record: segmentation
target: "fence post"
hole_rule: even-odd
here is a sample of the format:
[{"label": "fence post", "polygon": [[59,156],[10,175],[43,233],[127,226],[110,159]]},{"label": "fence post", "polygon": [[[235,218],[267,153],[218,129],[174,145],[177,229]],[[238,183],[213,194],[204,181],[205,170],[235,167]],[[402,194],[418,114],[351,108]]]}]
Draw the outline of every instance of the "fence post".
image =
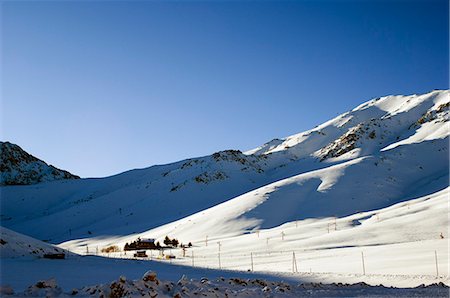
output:
[{"label": "fence post", "polygon": [[221,269],[221,244],[222,243],[218,242],[218,257],[219,265],[219,269]]},{"label": "fence post", "polygon": [[363,274],[364,276],[366,274],[365,269],[364,255],[362,251],[361,254],[362,260]]},{"label": "fence post", "polygon": [[253,255],[252,251],[250,255],[251,257],[251,271],[253,272],[254,271],[253,262]]},{"label": "fence post", "polygon": [[293,250],[292,268],[293,273],[298,273],[297,263],[295,253]]},{"label": "fence post", "polygon": [[438,266],[437,256],[437,252],[435,249],[435,260],[436,272],[436,276],[438,279],[439,275]]}]

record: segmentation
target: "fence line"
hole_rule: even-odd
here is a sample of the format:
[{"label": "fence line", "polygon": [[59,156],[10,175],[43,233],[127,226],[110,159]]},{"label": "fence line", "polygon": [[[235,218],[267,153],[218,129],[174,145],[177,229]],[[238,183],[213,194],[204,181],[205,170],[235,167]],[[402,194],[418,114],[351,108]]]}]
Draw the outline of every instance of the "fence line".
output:
[{"label": "fence line", "polygon": [[[312,268],[320,268],[327,267],[325,260],[330,259],[330,264],[335,264],[334,260],[338,259],[342,262],[343,257],[348,258],[357,264],[356,252],[347,253],[339,256],[327,254],[322,252],[318,255],[309,255],[313,252],[302,250],[281,251],[283,250],[269,251],[261,251],[245,253],[232,253],[228,254],[221,251],[220,244],[218,253],[194,253],[195,248],[191,249],[191,254],[180,255],[175,259],[170,258],[167,260],[171,263],[183,265],[191,265],[191,267],[229,269],[233,270],[264,271],[273,271],[284,272],[301,273],[313,272]],[[96,249],[95,254],[101,256],[113,258],[141,260],[165,260],[164,255],[164,251],[159,251],[156,257],[151,249],[148,258],[134,257],[134,251],[104,253],[100,252]],[[363,275],[370,274],[379,274],[376,269],[367,273],[366,266],[367,257],[362,250],[360,253],[360,262]],[[440,278],[437,250],[434,250],[434,268],[430,270],[429,274],[415,274],[418,275],[432,275]],[[360,274],[355,266],[353,272],[332,272],[328,270],[324,271],[318,271],[314,270],[314,273],[347,273]],[[417,258],[424,258],[426,251],[421,254],[418,254]],[[86,253],[89,254],[90,250],[86,246]],[[299,270],[298,262],[303,264]],[[432,267],[431,257],[428,263]],[[275,263],[277,270],[272,270]],[[289,263],[291,263],[291,270],[289,270]],[[389,255],[384,256],[389,260]],[[392,254],[391,258],[396,256]],[[381,258],[376,257],[378,261]],[[398,275],[406,275],[400,273]]]}]

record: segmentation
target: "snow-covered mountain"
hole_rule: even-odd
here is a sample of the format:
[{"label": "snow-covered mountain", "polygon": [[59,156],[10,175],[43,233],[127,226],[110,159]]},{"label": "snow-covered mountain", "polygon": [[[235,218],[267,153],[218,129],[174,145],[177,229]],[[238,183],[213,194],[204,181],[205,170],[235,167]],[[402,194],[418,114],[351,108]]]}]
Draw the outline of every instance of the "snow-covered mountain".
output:
[{"label": "snow-covered mountain", "polygon": [[0,185],[27,185],[56,180],[79,179],[79,177],[68,172],[57,168],[29,154],[17,145],[9,142],[0,142]]},{"label": "snow-covered mountain", "polygon": [[[437,90],[426,94],[403,96],[389,96],[371,100],[311,130],[284,138],[275,139],[255,149],[245,152],[230,150],[168,164],[130,171],[106,178],[51,181],[45,183],[1,187],[1,221],[3,238],[20,239],[26,253],[28,242],[32,247],[47,244],[15,234],[11,230],[54,243],[64,242],[57,246],[82,254],[96,252],[113,245],[120,247],[138,238],[154,238],[161,242],[166,235],[183,243],[192,242],[193,246],[186,251],[176,247],[170,251],[178,257],[169,261],[180,266],[151,262],[152,266],[161,266],[163,274],[198,272],[196,268],[187,270],[185,266],[193,266],[283,274],[296,272],[289,277],[324,282],[361,282],[411,287],[441,281],[448,284],[449,268],[449,132],[450,92]],[[122,274],[124,267],[114,265],[117,260],[88,257],[80,269],[107,266],[115,274]],[[69,263],[55,263],[54,271],[48,272],[33,262],[33,273],[41,278],[64,277]],[[26,265],[6,256],[3,262],[15,275]],[[149,262],[120,262],[135,274]],[[121,251],[107,256],[130,258]],[[66,284],[72,286],[74,277]]]},{"label": "snow-covered mountain", "polygon": [[[382,208],[410,199],[439,191],[448,186],[448,125],[449,91],[445,90],[419,95],[383,97],[369,101],[311,130],[282,139],[276,139],[256,149],[245,152],[230,150],[219,152],[212,155],[144,169],[134,170],[107,178],[60,181],[29,186],[10,186],[2,188],[2,225],[37,238],[56,242],[82,238],[104,237],[108,235],[124,236],[147,231],[194,214],[212,214],[209,219],[217,222],[218,232],[234,235],[263,228],[272,228],[292,220],[334,216],[346,216],[358,212]],[[205,237],[201,225],[197,225],[198,238]],[[229,209],[233,210],[232,215],[224,215]],[[58,225],[49,226],[48,222],[58,222]],[[202,211],[212,207],[214,211]]]}]

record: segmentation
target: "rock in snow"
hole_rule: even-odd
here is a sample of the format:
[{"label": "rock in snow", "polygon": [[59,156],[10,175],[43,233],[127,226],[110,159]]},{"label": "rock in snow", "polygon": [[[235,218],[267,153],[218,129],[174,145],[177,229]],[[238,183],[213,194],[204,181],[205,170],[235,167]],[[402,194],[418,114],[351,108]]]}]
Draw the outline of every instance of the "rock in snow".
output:
[{"label": "rock in snow", "polygon": [[449,287],[442,283],[405,289],[398,289],[381,286],[371,286],[363,282],[355,284],[343,284],[301,283],[295,284],[283,282],[277,282],[254,279],[241,279],[237,278],[227,279],[221,278],[205,283],[191,279],[182,285],[167,281],[145,278],[138,280],[129,280],[122,275],[119,279],[108,284],[104,284],[88,286],[78,289],[73,289],[69,292],[65,292],[59,287],[54,279],[40,281],[29,287],[23,292],[14,293],[12,289],[5,287],[3,294],[18,297],[34,297],[38,296],[53,297],[139,297],[172,297],[176,298],[189,297],[303,297],[355,297],[371,296],[420,297],[448,297]]}]

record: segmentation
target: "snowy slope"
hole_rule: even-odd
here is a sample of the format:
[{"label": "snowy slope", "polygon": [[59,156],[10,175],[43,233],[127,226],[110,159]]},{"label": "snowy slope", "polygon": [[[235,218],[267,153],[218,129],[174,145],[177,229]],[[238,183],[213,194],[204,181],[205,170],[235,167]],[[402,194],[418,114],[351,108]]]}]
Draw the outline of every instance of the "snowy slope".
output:
[{"label": "snowy slope", "polygon": [[[382,284],[386,286],[410,287],[441,282],[449,284],[448,229],[448,203],[449,189],[434,194],[370,212],[358,213],[347,217],[310,219],[287,223],[272,229],[262,229],[258,232],[230,237],[223,235],[210,234],[208,247],[202,238],[194,242],[194,248],[188,249],[186,257],[182,257],[182,250],[173,248],[170,252],[178,257],[170,261],[157,260],[155,251],[153,261],[106,259],[95,257],[71,258],[62,262],[56,262],[49,260],[34,260],[2,259],[2,266],[9,274],[2,273],[2,285],[10,284],[17,292],[38,281],[53,278],[67,291],[73,288],[100,283],[107,284],[121,275],[138,279],[146,270],[155,270],[162,279],[168,279],[175,283],[182,275],[200,280],[203,276],[211,280],[220,277],[245,279],[258,279],[268,283],[281,280],[288,281],[292,285],[296,283],[315,282],[330,283],[335,282],[350,283],[365,282],[372,285]],[[83,243],[91,247],[115,244],[129,239],[91,239]],[[168,225],[140,235],[142,237],[159,234],[163,235],[172,228]],[[194,237],[196,230],[191,228],[172,234],[181,237]],[[221,243],[221,270],[207,270],[201,268],[218,268],[218,242]],[[208,231],[215,232],[215,222],[204,221],[196,224],[208,225]],[[297,272],[292,273],[292,252],[296,252]],[[318,290],[317,296],[323,296],[325,285],[309,285]],[[246,271],[251,268],[252,259],[254,274],[222,270],[226,269]],[[440,277],[436,277],[434,254],[436,250]],[[75,241],[62,246],[77,250],[79,244]],[[355,287],[350,287],[348,292],[341,295],[346,297],[355,295]],[[366,275],[362,272],[361,252],[364,253]],[[121,253],[104,255],[112,257],[130,257]],[[195,255],[195,263],[193,268],[173,265],[177,264],[191,267],[193,260],[191,255]],[[418,296],[436,295],[426,292]],[[293,296],[307,293],[292,292]],[[80,253],[85,253],[85,247],[81,247]],[[336,291],[345,289],[337,286]],[[25,277],[20,273],[27,271]],[[280,238],[284,232],[284,241]],[[388,294],[381,291],[379,295]],[[444,239],[439,238],[442,232]],[[396,290],[393,294],[402,293]]]},{"label": "snowy slope", "polygon": [[[370,101],[311,130],[280,140],[274,140],[263,146],[243,154],[238,151],[228,150],[204,157],[128,172],[102,179],[87,179],[46,183],[29,186],[10,186],[1,188],[2,224],[14,230],[54,242],[112,235],[125,235],[146,231],[196,213],[219,204],[231,200],[253,202],[251,208],[244,204],[231,207],[243,213],[236,220],[236,213],[222,228],[226,233],[234,234],[255,229],[273,227],[293,220],[337,215],[344,216],[357,212],[386,207],[401,201],[442,190],[448,185],[448,91],[434,91],[423,95],[390,96]],[[48,222],[59,222],[49,228]],[[248,213],[238,208],[250,208]]]},{"label": "snowy slope", "polygon": [[[311,130],[290,136],[282,140],[276,139],[258,148],[246,152],[246,154],[270,154],[278,152],[284,152],[299,157],[306,157],[313,154],[323,158],[337,157],[349,152],[350,158],[369,154],[398,141],[407,139],[411,136],[417,134],[419,129],[426,124],[425,130],[430,134],[429,139],[435,139],[445,137],[448,133],[448,125],[449,91],[434,91],[426,94],[405,96],[388,96],[371,100]],[[430,133],[439,129],[439,133]],[[417,138],[418,142],[425,138]]]},{"label": "snowy slope", "polygon": [[0,226],[0,259],[9,258],[32,257],[34,258],[39,257],[43,257],[44,254],[53,253],[67,253],[67,251],[55,246],[15,232],[8,229]]},{"label": "snowy slope", "polygon": [[17,145],[7,142],[0,142],[0,185],[24,185],[35,184],[40,182],[69,179],[78,179],[80,178],[66,171],[58,169],[29,154]]},{"label": "snowy slope", "polygon": [[[29,186],[12,186],[2,188],[2,224],[14,230],[26,233],[40,239],[59,241],[80,237],[103,234],[126,234],[145,230],[183,217],[223,202],[233,197],[263,185],[275,178],[270,177],[261,167],[267,168],[264,157],[246,156],[239,152],[230,150],[217,153],[209,156],[187,160],[167,165],[151,167],[147,169],[135,170],[103,179],[86,179],[48,183]],[[48,227],[48,221],[61,223],[56,226]]]},{"label": "snowy slope", "polygon": [[[430,282],[437,278],[448,284],[449,270],[449,245],[448,241],[449,211],[449,188],[436,193],[390,206],[386,208],[339,217],[327,217],[294,221],[273,228],[261,229],[248,233],[239,232],[247,223],[236,219],[239,207],[233,208],[240,203],[234,200],[176,222],[136,235],[98,239],[75,240],[63,243],[62,247],[83,253],[85,245],[102,248],[114,244],[120,246],[137,238],[156,237],[161,238],[167,235],[178,238],[182,242],[193,241],[194,247],[187,250],[184,258],[182,249],[171,249],[170,253],[178,256],[171,263],[205,267],[238,270],[253,270],[259,272],[293,272],[293,255],[295,251],[297,267],[295,273],[320,273],[310,276],[310,280],[333,282],[365,281],[374,284],[380,283],[399,286],[417,286],[425,281]],[[225,222],[232,227],[225,235],[223,228]],[[365,254],[365,272],[361,262],[361,253]],[[126,257],[120,252],[116,256]],[[235,234],[228,233],[234,228]],[[439,268],[436,273],[436,260]],[[252,202],[246,204],[251,207]]]}]

